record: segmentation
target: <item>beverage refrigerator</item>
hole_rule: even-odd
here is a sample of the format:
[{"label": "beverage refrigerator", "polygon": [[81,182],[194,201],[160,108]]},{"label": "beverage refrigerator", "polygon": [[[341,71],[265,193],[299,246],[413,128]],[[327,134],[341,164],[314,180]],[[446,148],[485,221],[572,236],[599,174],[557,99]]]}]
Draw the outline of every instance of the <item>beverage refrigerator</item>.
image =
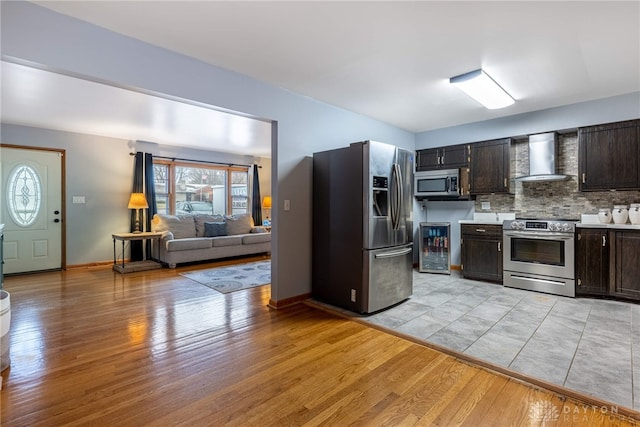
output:
[{"label": "beverage refrigerator", "polygon": [[420,256],[419,259],[419,272],[450,274],[450,223],[432,223],[422,222],[419,227],[419,234],[420,238],[419,245]]}]

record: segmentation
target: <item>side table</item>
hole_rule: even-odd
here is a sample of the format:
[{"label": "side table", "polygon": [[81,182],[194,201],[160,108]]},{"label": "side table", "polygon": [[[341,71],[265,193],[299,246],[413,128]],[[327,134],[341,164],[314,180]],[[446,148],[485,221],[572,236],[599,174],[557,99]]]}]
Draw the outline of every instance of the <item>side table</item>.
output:
[{"label": "side table", "polygon": [[[141,232],[137,233],[127,232],[125,233],[116,233],[112,234],[114,251],[114,259],[113,270],[122,273],[126,273],[156,269],[161,268],[161,264],[152,260],[148,260],[143,247],[143,260],[133,262],[125,263],[124,253],[125,251],[125,242],[130,241],[140,240],[144,241],[148,239],[159,239],[163,233],[157,232]],[[122,241],[122,262],[118,264],[116,253],[116,241]]]}]

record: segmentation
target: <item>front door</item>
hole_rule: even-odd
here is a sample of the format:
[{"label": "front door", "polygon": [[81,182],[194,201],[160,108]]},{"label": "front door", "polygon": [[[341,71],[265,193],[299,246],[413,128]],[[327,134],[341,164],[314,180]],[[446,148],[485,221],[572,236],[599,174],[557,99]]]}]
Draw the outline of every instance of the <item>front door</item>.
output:
[{"label": "front door", "polygon": [[62,268],[62,173],[63,153],[59,151],[52,151],[36,149],[25,149],[10,147],[0,147],[0,171],[2,194],[0,202],[0,223],[5,224],[4,233],[4,274],[29,272]]}]

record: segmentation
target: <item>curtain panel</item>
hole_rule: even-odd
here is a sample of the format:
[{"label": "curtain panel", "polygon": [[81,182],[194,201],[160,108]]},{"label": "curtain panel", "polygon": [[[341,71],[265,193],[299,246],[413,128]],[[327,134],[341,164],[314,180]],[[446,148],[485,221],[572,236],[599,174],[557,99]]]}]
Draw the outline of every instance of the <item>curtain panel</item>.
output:
[{"label": "curtain panel", "polygon": [[254,222],[256,226],[262,225],[262,210],[260,189],[259,182],[259,176],[258,172],[259,168],[257,164],[253,164],[252,196],[251,204],[252,204],[251,212]]},{"label": "curtain panel", "polygon": [[[153,166],[153,156],[149,153],[136,152],[134,163],[133,186],[132,192],[137,193],[144,193],[149,207],[147,212],[141,212],[142,216],[141,227],[142,231],[151,231],[151,221],[155,213],[157,213]],[[151,254],[151,240],[130,241],[130,261],[140,261],[144,259],[144,250],[147,254]],[[134,231],[136,214],[135,210],[131,210],[130,223],[130,231]],[[143,243],[144,241],[145,247],[143,252]]]}]

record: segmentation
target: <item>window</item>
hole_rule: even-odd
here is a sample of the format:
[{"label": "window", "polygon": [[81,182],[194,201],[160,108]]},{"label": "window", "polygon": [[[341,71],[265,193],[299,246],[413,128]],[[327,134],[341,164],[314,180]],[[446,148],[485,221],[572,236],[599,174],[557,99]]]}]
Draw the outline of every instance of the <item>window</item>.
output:
[{"label": "window", "polygon": [[248,167],[229,167],[204,165],[195,163],[175,162],[156,160],[154,164],[154,174],[157,209],[158,213],[172,214],[203,213],[226,215],[246,213],[249,207],[248,198],[249,193],[248,182]]},{"label": "window", "polygon": [[248,178],[248,173],[245,171],[244,173],[236,171],[231,171],[231,197],[232,213],[235,214],[243,213],[247,212],[248,206],[248,186],[247,182]]}]

